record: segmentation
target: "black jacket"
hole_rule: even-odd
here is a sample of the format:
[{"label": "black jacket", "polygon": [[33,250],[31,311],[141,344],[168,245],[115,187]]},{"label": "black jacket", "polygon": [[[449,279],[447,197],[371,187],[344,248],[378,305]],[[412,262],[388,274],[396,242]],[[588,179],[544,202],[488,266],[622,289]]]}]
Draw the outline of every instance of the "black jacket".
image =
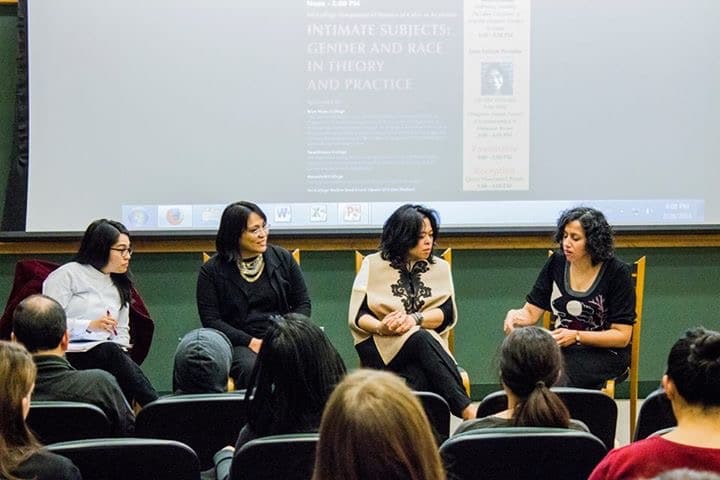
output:
[{"label": "black jacket", "polygon": [[[217,329],[225,334],[235,346],[247,346],[252,338],[244,329],[249,313],[245,287],[236,264],[216,254],[201,267],[198,278],[196,298],[201,322],[204,327]],[[270,284],[277,298],[278,314],[299,313],[309,317],[311,312],[311,304],[301,270],[288,250],[269,244],[264,254],[265,270],[264,274],[268,275]]]},{"label": "black jacket", "polygon": [[12,471],[13,475],[19,478],[33,478],[36,480],[81,480],[82,478],[79,470],[69,459],[41,449],[33,454]]},{"label": "black jacket", "polygon": [[70,365],[66,358],[50,354],[33,355],[33,359],[37,367],[37,375],[32,400],[39,400],[85,402],[98,406],[110,420],[114,436],[131,435],[134,431],[135,417],[114,376],[106,371],[97,369],[77,370]]}]

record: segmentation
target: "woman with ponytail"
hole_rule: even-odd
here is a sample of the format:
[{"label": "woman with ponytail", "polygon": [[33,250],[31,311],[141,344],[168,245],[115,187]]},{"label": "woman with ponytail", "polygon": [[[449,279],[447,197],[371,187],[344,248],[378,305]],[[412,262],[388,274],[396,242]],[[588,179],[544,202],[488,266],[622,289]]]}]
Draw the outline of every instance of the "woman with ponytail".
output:
[{"label": "woman with ponytail", "polygon": [[508,398],[508,409],[491,416],[465,422],[457,429],[456,434],[475,429],[518,426],[529,427],[547,427],[568,428],[584,431],[589,431],[582,422],[570,419],[569,412],[560,398],[550,389],[559,378],[562,368],[562,354],[557,343],[547,330],[537,327],[527,327],[513,330],[505,339],[500,350],[500,375],[504,390]]},{"label": "woman with ponytail", "polygon": [[689,331],[676,342],[669,353],[666,372],[662,379],[662,386],[671,403],[673,412],[677,420],[677,427],[668,433],[654,436],[611,451],[592,473],[590,480],[652,478],[666,471],[683,468],[699,471],[720,473],[720,333],[699,328]]}]

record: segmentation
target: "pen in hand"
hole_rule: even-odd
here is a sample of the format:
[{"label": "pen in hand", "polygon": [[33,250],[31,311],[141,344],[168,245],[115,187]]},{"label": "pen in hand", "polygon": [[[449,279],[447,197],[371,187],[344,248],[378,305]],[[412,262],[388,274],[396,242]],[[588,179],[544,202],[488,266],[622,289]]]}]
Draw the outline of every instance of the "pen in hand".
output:
[{"label": "pen in hand", "polygon": [[[114,326],[112,332],[114,336],[117,336],[117,331],[115,327]],[[109,317],[110,317],[110,311],[108,308],[106,311],[106,316]]]}]

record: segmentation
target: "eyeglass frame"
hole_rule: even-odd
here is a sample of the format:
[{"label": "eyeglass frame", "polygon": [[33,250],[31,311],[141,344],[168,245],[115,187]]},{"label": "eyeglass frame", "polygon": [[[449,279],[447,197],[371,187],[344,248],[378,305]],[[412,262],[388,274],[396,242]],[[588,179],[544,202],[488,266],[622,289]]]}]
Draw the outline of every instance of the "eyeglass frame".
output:
[{"label": "eyeglass frame", "polygon": [[133,248],[131,247],[126,248],[124,247],[110,247],[110,250],[116,251],[120,253],[121,257],[126,258],[124,257],[130,258],[133,254]]},{"label": "eyeglass frame", "polygon": [[260,232],[262,232],[266,235],[268,235],[271,225],[266,223],[266,224],[261,226],[256,229],[252,230],[244,230],[243,233],[247,233],[252,236],[256,238],[259,238],[260,234]]}]

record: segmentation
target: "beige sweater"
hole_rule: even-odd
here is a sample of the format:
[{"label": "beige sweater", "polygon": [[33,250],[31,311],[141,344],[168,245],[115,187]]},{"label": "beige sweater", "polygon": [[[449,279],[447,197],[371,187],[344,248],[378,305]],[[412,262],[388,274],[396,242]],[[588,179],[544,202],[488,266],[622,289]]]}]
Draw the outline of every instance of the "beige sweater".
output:
[{"label": "beige sweater", "polygon": [[[360,309],[366,296],[368,306],[377,319],[381,319],[390,312],[398,310],[407,310],[403,304],[403,289],[398,285],[400,277],[399,271],[390,266],[390,262],[383,260],[379,252],[366,256],[354,281],[349,308],[348,321],[355,345],[372,337],[383,361],[386,365],[395,357],[409,337],[421,327],[414,327],[401,336],[386,336],[374,335],[358,327],[356,321]],[[434,330],[427,329],[449,354],[447,339],[450,331],[457,322],[457,309],[455,304],[453,283],[449,263],[438,257],[433,257],[435,263],[428,265],[428,270],[419,274],[424,288],[419,289],[417,294],[424,303],[418,311],[424,311],[441,306],[451,297],[453,305],[453,318],[449,326],[439,333]],[[393,292],[393,285],[397,293]]]}]

